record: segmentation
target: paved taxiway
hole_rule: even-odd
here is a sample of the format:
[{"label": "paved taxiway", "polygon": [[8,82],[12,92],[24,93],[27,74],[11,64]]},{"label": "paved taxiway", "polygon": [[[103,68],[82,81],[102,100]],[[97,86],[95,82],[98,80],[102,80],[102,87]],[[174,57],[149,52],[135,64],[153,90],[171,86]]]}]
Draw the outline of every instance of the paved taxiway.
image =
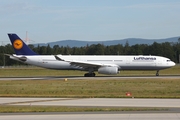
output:
[{"label": "paved taxiway", "polygon": [[35,115],[24,115],[26,114],[20,115],[2,115],[1,114],[0,119],[5,120],[27,120],[25,119],[34,120],[179,120],[180,118],[180,113],[146,113],[141,113],[133,114],[135,113],[129,114],[124,113],[116,114],[109,114],[103,113],[105,114],[98,113],[100,114],[95,113],[89,114],[84,113],[79,113],[77,114],[53,114]]},{"label": "paved taxiway", "polygon": [[49,76],[51,77],[46,76],[48,77],[1,77],[0,80],[62,80],[66,79],[71,80],[89,80],[87,79],[95,80],[99,80],[104,79],[102,80],[115,79],[119,80],[124,79],[148,79],[146,78],[155,79],[163,78],[168,79],[166,78],[176,79],[180,78],[180,75],[164,75],[160,76],[102,76],[90,77],[74,76],[69,76],[53,77]]},{"label": "paved taxiway", "polygon": [[27,105],[50,106],[80,106],[84,107],[88,106],[105,107],[103,106],[114,107],[156,107],[175,108],[180,108],[180,99],[146,99],[128,98],[11,98],[1,97],[0,100],[0,105]]},{"label": "paved taxiway", "polygon": [[[74,120],[95,119],[102,120],[106,119],[107,120],[112,119],[116,120],[123,119],[133,120],[138,119],[136,120],[142,119],[144,120],[149,119],[155,119],[170,120],[168,119],[179,120],[180,118],[180,99],[141,99],[131,98],[127,99],[99,98],[87,98],[83,99],[67,98],[0,98],[0,105],[26,105],[31,106],[35,105],[48,106],[71,106],[88,107],[86,106],[93,107],[144,107],[148,107],[174,109],[171,111],[165,111],[157,112],[159,111],[137,112],[136,111],[130,112],[97,112],[93,113],[93,112],[71,113],[16,113],[12,114],[8,113],[7,114],[3,113],[0,114],[0,119],[5,120],[21,120],[28,119],[39,120],[43,119],[44,120],[54,119],[60,120],[58,119]],[[83,79],[88,79],[95,80],[102,79],[107,80],[111,78],[111,79],[115,79],[119,80],[127,78],[128,79],[134,78],[141,79],[150,78],[154,79],[159,78],[164,78],[179,79],[180,77],[180,76],[157,76],[159,77],[153,76],[133,76],[129,77],[123,76],[114,76],[90,77],[81,77],[73,76],[69,77],[63,76],[65,77],[29,77],[23,78],[25,77],[17,78],[0,78],[0,80],[46,80],[50,79],[59,80],[63,80],[68,77],[68,80]]]},{"label": "paved taxiway", "polygon": [[155,119],[170,120],[168,119],[179,120],[180,118],[180,99],[146,99],[126,98],[122,99],[118,98],[86,98],[82,99],[70,98],[11,98],[1,97],[0,100],[0,104],[3,105],[26,105],[31,106],[35,105],[46,106],[73,106],[88,107],[86,106],[93,107],[100,107],[104,106],[113,107],[153,107],[157,108],[157,107],[169,109],[175,108],[173,109],[176,109],[169,112],[167,111],[154,111],[138,112],[134,111],[130,112],[94,112],[64,113],[12,113],[2,113],[0,114],[0,118],[4,120],[19,120],[30,119],[37,120],[44,119],[42,120],[57,119],[77,120],[92,119],[96,119],[101,120],[108,119],[106,120],[113,119],[117,120],[120,119],[127,119],[132,120],[137,119],[137,120],[141,119],[145,120],[146,119]]}]

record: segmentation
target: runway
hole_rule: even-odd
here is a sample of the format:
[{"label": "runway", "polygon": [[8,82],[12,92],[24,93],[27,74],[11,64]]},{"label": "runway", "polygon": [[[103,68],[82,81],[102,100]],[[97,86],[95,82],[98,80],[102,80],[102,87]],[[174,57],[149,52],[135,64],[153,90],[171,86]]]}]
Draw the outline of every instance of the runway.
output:
[{"label": "runway", "polygon": [[53,114],[35,115],[1,115],[0,118],[3,120],[23,120],[27,119],[32,120],[179,120],[180,118],[180,113],[146,113],[128,114],[124,113],[118,114],[109,114],[103,113],[105,114],[99,113],[100,114],[95,113],[91,114],[81,113],[75,114],[71,113],[73,114]]},{"label": "runway", "polygon": [[77,120],[92,119],[108,119],[106,120],[112,119],[116,120],[121,119],[127,119],[131,120],[138,119],[144,119],[142,120],[149,119],[157,119],[170,120],[168,119],[179,120],[180,118],[180,99],[149,99],[123,98],[125,99],[117,98],[84,98],[80,99],[74,98],[11,98],[1,97],[0,100],[0,105],[26,105],[31,107],[32,106],[68,106],[89,107],[142,107],[163,108],[170,109],[167,111],[145,111],[135,112],[137,111],[126,112],[120,111],[122,112],[78,112],[72,113],[74,112],[62,113],[10,113],[1,113],[0,115],[2,120],[15,120],[32,119],[37,120],[41,119],[45,120],[54,119],[60,119],[58,118],[70,120],[73,119]]},{"label": "runway", "polygon": [[45,106],[71,106],[92,107],[96,106],[94,107],[154,107],[173,108],[180,108],[180,99],[147,99],[129,98],[11,98],[1,97],[0,100],[0,105],[29,105],[34,106],[32,105]]},{"label": "runway", "polygon": [[53,77],[49,76],[43,77],[45,76],[41,77],[35,77],[37,76],[31,77],[2,77],[1,76],[0,81],[5,80],[62,80],[66,79],[71,80],[89,80],[87,79],[94,80],[99,80],[104,79],[102,80],[114,79],[118,80],[125,79],[148,79],[146,78],[153,79],[161,79],[159,78],[164,79],[162,78],[166,79],[169,78],[173,79],[177,79],[180,78],[180,75],[165,75],[161,76],[102,76],[90,77],[74,76],[67,76]]}]

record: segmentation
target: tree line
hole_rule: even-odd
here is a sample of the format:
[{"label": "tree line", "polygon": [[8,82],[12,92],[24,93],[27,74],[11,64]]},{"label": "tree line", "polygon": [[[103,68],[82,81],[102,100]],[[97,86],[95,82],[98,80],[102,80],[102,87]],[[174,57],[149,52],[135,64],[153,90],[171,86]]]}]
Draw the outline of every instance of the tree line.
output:
[{"label": "tree line", "polygon": [[[66,55],[152,55],[163,56],[169,58],[173,61],[177,63],[179,62],[180,44],[179,42],[175,43],[168,43],[170,42],[160,43],[154,42],[154,43],[150,45],[144,44],[138,44],[130,46],[127,41],[125,45],[120,44],[107,46],[106,46],[102,44],[98,44],[88,45],[81,47],[73,47],[65,46],[67,47],[56,45],[55,45],[52,47],[49,46],[51,45],[45,46],[39,46],[39,44],[36,48],[34,45],[29,45],[30,48],[37,53],[41,55],[55,55],[59,54]],[[4,54],[14,54],[14,49],[13,51],[12,45],[8,44],[4,46],[0,46],[0,66],[4,66],[5,65],[9,66],[12,65],[20,65],[23,64],[14,60],[11,60],[8,56],[4,56]]]}]

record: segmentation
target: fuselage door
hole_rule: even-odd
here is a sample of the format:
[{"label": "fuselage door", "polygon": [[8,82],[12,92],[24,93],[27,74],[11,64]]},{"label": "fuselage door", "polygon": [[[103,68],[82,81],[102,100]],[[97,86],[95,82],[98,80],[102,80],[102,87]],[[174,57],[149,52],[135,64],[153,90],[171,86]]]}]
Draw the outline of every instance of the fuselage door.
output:
[{"label": "fuselage door", "polygon": [[161,60],[163,59],[159,58],[156,60],[156,66],[161,66],[163,61]]},{"label": "fuselage door", "polygon": [[129,65],[130,65],[130,58],[128,57],[126,57],[126,64]]}]

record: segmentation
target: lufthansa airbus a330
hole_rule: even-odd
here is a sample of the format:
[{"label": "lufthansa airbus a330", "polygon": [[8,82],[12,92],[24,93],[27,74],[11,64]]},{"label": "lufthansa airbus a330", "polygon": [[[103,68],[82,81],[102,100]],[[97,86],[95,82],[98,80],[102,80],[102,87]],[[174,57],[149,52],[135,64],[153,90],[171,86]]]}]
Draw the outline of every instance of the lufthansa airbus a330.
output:
[{"label": "lufthansa airbus a330", "polygon": [[99,75],[100,74],[114,75],[120,73],[121,70],[156,70],[156,76],[159,76],[159,70],[169,68],[175,65],[175,63],[168,58],[159,56],[155,56],[133,55],[39,55],[33,51],[15,34],[8,34],[9,37],[15,52],[16,53],[12,55],[6,54],[12,59],[28,64],[41,67],[50,69],[65,70],[76,70],[87,71],[89,72],[83,75],[86,77],[94,77],[95,75],[94,71],[98,71]]}]

